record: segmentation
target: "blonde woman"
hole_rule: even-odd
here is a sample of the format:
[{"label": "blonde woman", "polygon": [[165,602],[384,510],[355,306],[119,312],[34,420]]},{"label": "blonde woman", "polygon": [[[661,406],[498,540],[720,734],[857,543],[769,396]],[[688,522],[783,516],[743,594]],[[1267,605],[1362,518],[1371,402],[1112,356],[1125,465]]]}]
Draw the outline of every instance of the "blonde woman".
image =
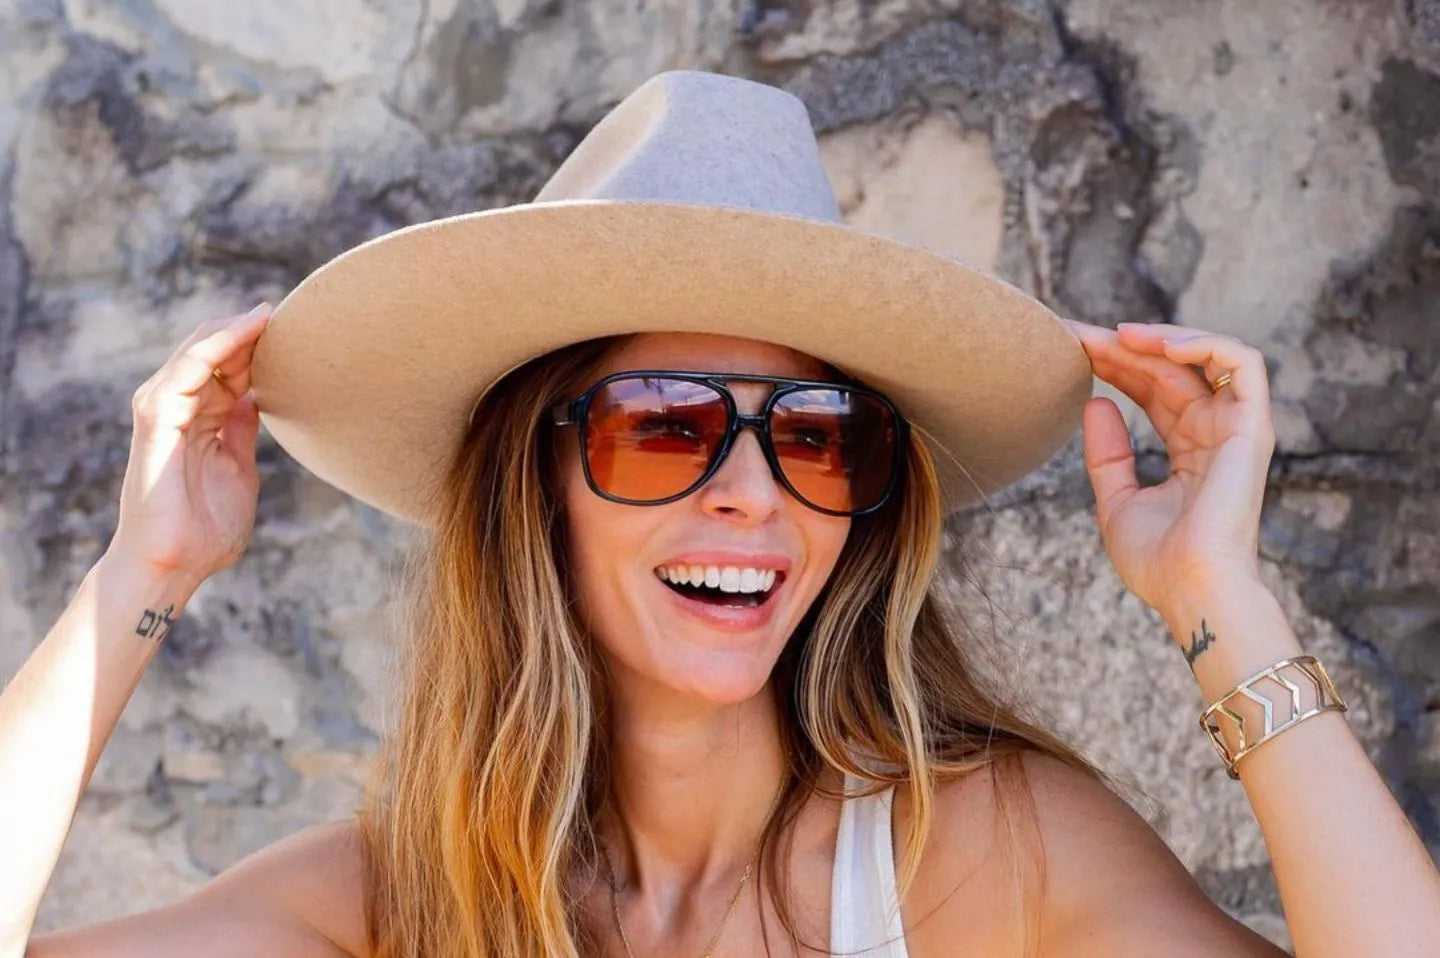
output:
[{"label": "blonde woman", "polygon": [[[34,956],[499,956],[818,955],[1263,956],[1282,952],[1214,906],[1161,841],[1085,761],[987,692],[933,592],[944,515],[1038,466],[1081,424],[1103,542],[1125,585],[1165,616],[1207,700],[1255,724],[1265,697],[1251,676],[1284,662],[1301,706],[1260,742],[1219,721],[1216,748],[1249,797],[1268,844],[1298,956],[1422,956],[1440,937],[1440,876],[1348,727],[1321,665],[1289,662],[1301,649],[1258,575],[1255,532],[1273,436],[1262,356],[1233,338],[1165,325],[1110,330],[1061,321],[1012,286],[935,255],[840,224],[802,105],[784,93],[745,80],[683,72],[654,77],[594,129],[533,203],[410,228],[352,250],[312,276],[278,307],[202,325],[134,396],[135,432],[114,539],[50,634],[0,697],[0,954]],[[32,939],[29,931],[80,794],[129,694],[198,583],[241,558],[256,511],[255,441],[262,415],[279,443],[323,479],[427,531],[405,579],[408,689],[357,820],[311,827],[242,861],[188,898],[148,914]],[[1123,419],[1109,400],[1088,400],[1092,371],[1144,406],[1175,466],[1162,485],[1139,490]]]}]

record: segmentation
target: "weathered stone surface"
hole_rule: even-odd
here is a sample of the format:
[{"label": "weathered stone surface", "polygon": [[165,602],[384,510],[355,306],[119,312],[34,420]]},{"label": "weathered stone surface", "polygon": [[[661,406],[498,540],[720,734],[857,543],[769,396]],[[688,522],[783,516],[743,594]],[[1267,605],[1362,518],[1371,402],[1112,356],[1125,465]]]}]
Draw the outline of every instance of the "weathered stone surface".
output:
[{"label": "weathered stone surface", "polygon": [[760,60],[773,62],[800,61],[823,54],[846,56],[874,46],[910,26],[957,12],[966,5],[958,0],[933,0],[923,3],[895,0],[752,0],[746,6],[738,29]]},{"label": "weathered stone surface", "polygon": [[1405,60],[1391,59],[1384,63],[1380,79],[1373,92],[1371,107],[1374,121],[1380,133],[1387,163],[1396,182],[1415,187],[1433,197],[1440,193],[1440,104],[1440,76]]},{"label": "weathered stone surface", "polygon": [[1005,188],[985,136],[965,133],[952,118],[939,114],[843,127],[821,139],[822,157],[846,220],[854,225],[914,243],[993,271],[1002,235]]},{"label": "weathered stone surface", "polygon": [[1415,48],[1421,56],[1432,58],[1433,62],[1440,64],[1440,3],[1435,0],[1408,0],[1407,5],[1410,14]]},{"label": "weathered stone surface", "polygon": [[138,731],[122,724],[115,729],[91,777],[89,791],[96,793],[141,793],[161,762],[162,746],[159,730],[152,728]]},{"label": "weathered stone surface", "polygon": [[[807,102],[841,206],[852,223],[991,267],[1064,313],[1099,323],[1158,319],[1236,334],[1267,353],[1278,439],[1261,531],[1262,570],[1306,648],[1321,657],[1352,706],[1347,718],[1432,850],[1440,852],[1440,485],[1434,467],[1440,436],[1440,15],[1433,0],[1151,2],[1147,0],[692,0],[334,0],[227,4],[164,0],[0,0],[0,677],[15,673],[108,540],[128,451],[130,394],[200,321],[280,297],[309,271],[356,242],[426,219],[526,201],[604,111],[657,69],[712,68],[775,83]],[[392,717],[396,654],[389,604],[406,529],[302,471],[262,433],[260,515],[244,561],[201,587],[128,706],[81,809],[40,915],[41,929],[94,921],[169,902],[244,855],[302,826],[351,815],[368,765]],[[1201,698],[1161,620],[1121,587],[1101,548],[1078,436],[1033,476],[951,522],[945,546],[957,596],[976,607],[966,637],[1005,688],[1127,784],[1128,795],[1222,907],[1284,946],[1289,942],[1263,840],[1246,801],[1195,726]],[[1135,435],[1142,483],[1163,480],[1168,463],[1141,409],[1098,380],[1095,392],[1117,399]],[[980,588],[999,604],[998,635]]]},{"label": "weathered stone surface", "polygon": [[[1116,45],[1134,60],[1135,77],[1125,90],[1142,95],[1146,109],[1164,113],[1187,126],[1203,159],[1183,206],[1206,245],[1193,279],[1176,303],[1176,321],[1240,335],[1265,346],[1288,325],[1305,323],[1306,308],[1333,261],[1363,255],[1384,236],[1402,195],[1386,170],[1380,136],[1365,113],[1372,79],[1401,31],[1394,5],[1384,2],[1333,4],[1291,0],[1254,4],[1238,1],[1205,4],[1138,4],[1105,0],[1072,0],[1064,5],[1067,26],[1079,36]],[[1215,52],[1223,43],[1228,51],[1221,70]]]},{"label": "weathered stone surface", "polygon": [[713,69],[724,57],[735,29],[733,4],[710,0],[687,3],[633,3],[622,0],[552,3],[469,3],[447,0],[428,4],[410,55],[401,69],[394,102],[420,128],[439,138],[458,132],[470,135],[543,129],[557,123],[587,123],[657,70],[683,65]]},{"label": "weathered stone surface", "polygon": [[305,779],[291,800],[266,806],[258,803],[217,800],[209,794],[197,794],[185,818],[185,841],[191,862],[208,873],[214,874],[236,861],[305,826],[353,817],[358,805],[363,772],[362,762],[351,762],[348,767],[319,770]]},{"label": "weathered stone surface", "polygon": [[67,839],[55,874],[36,920],[39,928],[96,923],[168,904],[199,887],[210,875],[188,861],[180,832],[173,826],[152,832],[129,827],[125,808],[104,808],[87,799],[82,804]]},{"label": "weathered stone surface", "polygon": [[[996,617],[1000,654],[992,667],[1015,700],[1029,703],[1106,769],[1115,770],[1136,789],[1132,799],[1189,868],[1223,870],[1261,865],[1267,860],[1263,840],[1242,790],[1226,787],[1229,780],[1195,721],[1205,705],[1176,644],[1158,615],[1125,590],[1099,546],[1092,514],[1049,500],[1027,508],[968,514],[957,526],[949,552],[973,574],[954,585],[963,606],[978,611],[986,594],[1003,613]],[[1268,562],[1262,570],[1307,650],[1318,656],[1344,691],[1356,729],[1372,756],[1384,751],[1395,724],[1385,678],[1372,663],[1356,658],[1330,624],[1311,615],[1297,594],[1288,569]],[[992,640],[990,615],[971,616],[980,633],[965,638],[988,647]]]},{"label": "weathered stone surface", "polygon": [[353,0],[317,0],[297,6],[282,0],[259,0],[241,5],[188,3],[182,0],[154,0],[155,9],[183,34],[204,45],[217,47],[262,64],[318,71],[330,84],[362,79],[394,67],[404,47],[394,39],[407,36],[422,5],[416,0],[378,4]]}]

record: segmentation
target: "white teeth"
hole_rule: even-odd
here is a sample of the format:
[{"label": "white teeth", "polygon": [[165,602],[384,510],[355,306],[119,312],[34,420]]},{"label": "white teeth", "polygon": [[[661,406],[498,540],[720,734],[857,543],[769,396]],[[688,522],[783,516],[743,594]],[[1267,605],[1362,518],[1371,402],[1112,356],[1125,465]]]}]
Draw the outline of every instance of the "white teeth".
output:
[{"label": "white teeth", "polygon": [[729,593],[745,593],[768,592],[774,585],[778,577],[776,569],[758,569],[751,567],[683,565],[657,567],[654,571],[658,578],[679,585],[703,586]]}]

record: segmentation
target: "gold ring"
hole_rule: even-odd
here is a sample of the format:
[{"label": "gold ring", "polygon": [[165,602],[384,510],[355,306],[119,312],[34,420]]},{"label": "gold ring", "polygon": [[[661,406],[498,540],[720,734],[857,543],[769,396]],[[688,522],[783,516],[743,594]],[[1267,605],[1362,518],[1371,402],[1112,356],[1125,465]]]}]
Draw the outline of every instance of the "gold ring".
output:
[{"label": "gold ring", "polygon": [[219,381],[223,383],[225,380],[225,374],[218,368],[212,369],[212,376]]},{"label": "gold ring", "polygon": [[1211,385],[1212,394],[1216,392],[1221,388],[1229,384],[1232,378],[1230,372],[1225,372],[1216,379]]}]

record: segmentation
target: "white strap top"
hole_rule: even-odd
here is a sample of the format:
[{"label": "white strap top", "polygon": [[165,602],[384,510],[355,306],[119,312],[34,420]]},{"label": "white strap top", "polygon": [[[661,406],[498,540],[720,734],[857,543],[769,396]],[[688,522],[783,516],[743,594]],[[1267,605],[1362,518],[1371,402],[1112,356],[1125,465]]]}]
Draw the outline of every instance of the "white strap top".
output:
[{"label": "white strap top", "polygon": [[[842,804],[832,876],[830,952],[834,955],[862,955],[866,958],[908,958],[898,899],[892,836],[892,813],[894,786],[875,795],[848,799]],[[846,773],[846,789],[854,789],[863,783]]]}]

